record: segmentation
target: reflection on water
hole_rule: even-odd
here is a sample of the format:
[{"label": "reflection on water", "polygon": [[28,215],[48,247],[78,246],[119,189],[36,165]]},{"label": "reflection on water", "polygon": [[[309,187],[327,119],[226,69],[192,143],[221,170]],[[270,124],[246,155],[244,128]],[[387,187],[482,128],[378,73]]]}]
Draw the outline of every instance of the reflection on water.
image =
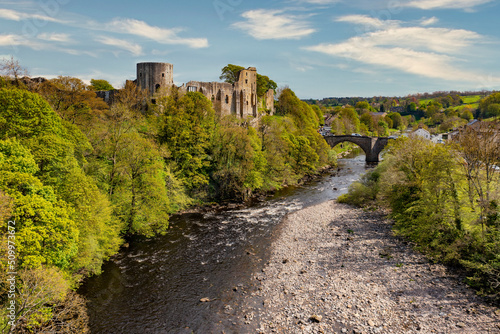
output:
[{"label": "reflection on water", "polygon": [[[303,186],[287,188],[270,197],[268,201],[243,209],[183,214],[171,218],[171,228],[166,236],[150,239],[133,240],[129,249],[123,251],[104,265],[102,275],[88,279],[80,291],[89,301],[89,311],[92,333],[211,333],[218,323],[232,320],[224,318],[222,310],[235,296],[234,290],[249,285],[251,274],[261,268],[266,259],[271,242],[282,218],[287,213],[334,198],[346,192],[349,185],[365,171],[364,156],[339,161],[339,168],[335,173]],[[209,298],[211,302],[199,302],[203,298]]]}]

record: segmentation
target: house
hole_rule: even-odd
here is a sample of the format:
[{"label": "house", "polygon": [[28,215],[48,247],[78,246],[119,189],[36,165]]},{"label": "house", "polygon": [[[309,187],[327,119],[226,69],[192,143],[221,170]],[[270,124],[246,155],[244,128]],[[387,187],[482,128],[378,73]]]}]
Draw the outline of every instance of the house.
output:
[{"label": "house", "polygon": [[411,136],[415,137],[419,137],[430,140],[431,138],[430,132],[427,130],[421,127],[419,127],[419,128],[411,133],[410,134],[410,138]]}]

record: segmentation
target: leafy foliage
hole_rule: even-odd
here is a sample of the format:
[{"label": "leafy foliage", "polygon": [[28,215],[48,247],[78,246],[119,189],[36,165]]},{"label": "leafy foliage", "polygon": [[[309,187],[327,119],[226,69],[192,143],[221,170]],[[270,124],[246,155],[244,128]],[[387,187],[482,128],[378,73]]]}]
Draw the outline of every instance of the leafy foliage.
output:
[{"label": "leafy foliage", "polygon": [[388,206],[391,210],[397,232],[416,242],[419,248],[434,259],[465,267],[470,272],[469,283],[486,292],[499,295],[500,263],[498,256],[500,252],[500,211],[497,204],[500,198],[499,187],[499,174],[495,166],[499,164],[497,132],[491,130],[496,128],[493,124],[482,130],[469,130],[462,135],[457,146],[437,145],[425,140],[416,138],[406,139],[402,138],[391,142],[384,156],[384,161],[372,172],[364,176],[361,182],[354,183],[349,189],[349,193],[340,200],[357,205],[365,205],[371,201],[375,201],[380,205]]},{"label": "leafy foliage", "polygon": [[170,96],[163,99],[159,104],[164,109],[163,116],[163,128],[160,134],[161,142],[167,145],[171,155],[166,159],[172,164],[174,172],[183,182],[187,188],[191,192],[209,184],[209,168],[210,164],[209,157],[213,135],[215,130],[215,113],[209,100],[202,94],[198,92],[191,92],[181,97],[177,98]]},{"label": "leafy foliage", "polygon": [[101,79],[91,79],[90,84],[91,82],[91,88],[97,91],[105,91],[114,90],[114,88],[108,81]]},{"label": "leafy foliage", "polygon": [[229,64],[222,68],[221,72],[220,79],[226,82],[233,84],[237,82],[239,77],[239,72],[244,69],[244,67],[237,65]]}]

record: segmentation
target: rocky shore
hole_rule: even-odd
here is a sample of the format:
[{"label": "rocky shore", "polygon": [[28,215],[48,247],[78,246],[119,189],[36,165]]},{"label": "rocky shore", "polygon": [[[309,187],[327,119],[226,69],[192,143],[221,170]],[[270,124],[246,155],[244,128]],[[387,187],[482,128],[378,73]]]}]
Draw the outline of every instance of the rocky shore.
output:
[{"label": "rocky shore", "polygon": [[255,288],[247,290],[235,288],[235,294],[241,294],[241,304],[237,308],[227,305],[228,313],[236,314],[233,324],[238,326],[237,333],[447,333],[467,334],[500,333],[500,309],[490,305],[462,282],[462,278],[450,272],[442,265],[432,264],[401,239],[393,235],[390,222],[380,213],[364,211],[330,201],[289,214],[282,226],[279,237],[273,245],[271,257],[261,272],[253,277]]}]

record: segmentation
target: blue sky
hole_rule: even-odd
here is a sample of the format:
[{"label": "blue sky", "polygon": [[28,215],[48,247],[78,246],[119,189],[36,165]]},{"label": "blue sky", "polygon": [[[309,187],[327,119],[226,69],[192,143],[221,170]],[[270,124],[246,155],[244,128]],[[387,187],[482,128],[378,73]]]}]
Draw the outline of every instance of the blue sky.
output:
[{"label": "blue sky", "polygon": [[55,77],[59,75],[79,77],[87,82],[91,79],[106,79],[118,88],[128,79],[135,79],[135,63],[140,62],[168,62],[174,64],[174,82],[179,85],[192,80],[217,82],[222,67],[229,63],[247,67],[256,66],[259,73],[267,75],[281,86],[289,86],[302,98],[319,98],[337,96],[402,96],[413,93],[443,90],[500,90],[500,5],[498,0],[247,0],[136,1],[54,0],[27,1],[23,0],[1,0],[0,5],[0,58],[13,56],[34,76]]}]

